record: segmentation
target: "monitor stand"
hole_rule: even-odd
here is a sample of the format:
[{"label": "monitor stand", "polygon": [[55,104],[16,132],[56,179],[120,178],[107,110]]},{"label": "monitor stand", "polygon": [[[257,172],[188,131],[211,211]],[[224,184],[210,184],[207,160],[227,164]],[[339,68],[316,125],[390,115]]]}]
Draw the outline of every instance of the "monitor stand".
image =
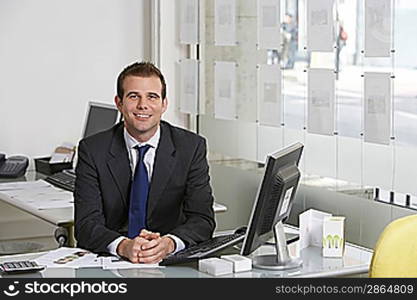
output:
[{"label": "monitor stand", "polygon": [[261,255],[253,257],[253,266],[257,268],[263,269],[274,270],[283,270],[296,268],[302,265],[302,259],[294,259],[290,257],[286,240],[286,238],[282,221],[279,221],[274,227],[274,236],[275,242],[276,254],[265,255]]}]

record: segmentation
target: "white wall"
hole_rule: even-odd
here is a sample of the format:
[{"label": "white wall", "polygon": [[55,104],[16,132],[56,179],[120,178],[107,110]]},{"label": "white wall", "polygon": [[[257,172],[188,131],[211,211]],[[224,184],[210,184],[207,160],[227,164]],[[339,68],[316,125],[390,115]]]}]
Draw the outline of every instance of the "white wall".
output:
[{"label": "white wall", "polygon": [[112,103],[115,92],[116,77],[123,67],[136,60],[149,59],[147,49],[150,42],[148,32],[150,24],[143,24],[149,20],[144,0],[36,0],[0,0],[0,151],[10,155],[19,153],[34,157],[50,154],[56,146],[65,141],[77,143],[81,135],[87,102],[93,100]]}]

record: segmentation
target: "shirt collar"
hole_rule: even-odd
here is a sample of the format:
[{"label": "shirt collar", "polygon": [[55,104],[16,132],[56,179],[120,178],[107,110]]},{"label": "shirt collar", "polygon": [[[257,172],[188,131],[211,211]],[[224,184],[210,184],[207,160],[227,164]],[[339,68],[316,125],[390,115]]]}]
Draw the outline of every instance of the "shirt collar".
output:
[{"label": "shirt collar", "polygon": [[157,130],[153,136],[147,141],[145,142],[141,142],[137,141],[134,137],[130,135],[126,128],[124,128],[124,138],[128,149],[132,149],[136,146],[142,147],[140,146],[149,145],[156,149],[159,143],[160,137],[160,126],[158,126]]}]

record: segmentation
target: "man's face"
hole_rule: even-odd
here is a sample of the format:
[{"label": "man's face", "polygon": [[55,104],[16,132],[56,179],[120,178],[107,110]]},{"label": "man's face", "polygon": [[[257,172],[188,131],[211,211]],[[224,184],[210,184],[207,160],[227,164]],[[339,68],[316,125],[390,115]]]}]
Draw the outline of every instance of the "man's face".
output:
[{"label": "man's face", "polygon": [[127,76],[123,83],[123,99],[120,99],[117,95],[115,98],[115,102],[124,119],[126,129],[128,130],[129,134],[139,141],[144,142],[150,139],[155,133],[161,120],[162,114],[167,110],[167,100],[161,98],[162,85],[160,79],[155,76],[149,77]]}]

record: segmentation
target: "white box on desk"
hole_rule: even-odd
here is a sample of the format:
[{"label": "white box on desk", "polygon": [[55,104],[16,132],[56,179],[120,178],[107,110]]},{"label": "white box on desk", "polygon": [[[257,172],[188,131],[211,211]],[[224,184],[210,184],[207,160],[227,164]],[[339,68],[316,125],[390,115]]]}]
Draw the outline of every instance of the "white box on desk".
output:
[{"label": "white box on desk", "polygon": [[323,257],[343,257],[345,246],[345,236],[344,231],[345,227],[344,225],[345,221],[345,217],[337,216],[330,217],[325,217],[323,221]]},{"label": "white box on desk", "polygon": [[233,271],[235,272],[239,272],[250,271],[252,268],[252,261],[251,259],[240,255],[235,254],[233,255],[225,255],[221,256],[221,259],[232,262],[233,264]]},{"label": "white box on desk", "polygon": [[225,275],[233,273],[233,263],[219,258],[206,258],[208,259],[203,259],[199,260],[199,270],[200,272],[204,272],[214,276],[218,276]]}]

